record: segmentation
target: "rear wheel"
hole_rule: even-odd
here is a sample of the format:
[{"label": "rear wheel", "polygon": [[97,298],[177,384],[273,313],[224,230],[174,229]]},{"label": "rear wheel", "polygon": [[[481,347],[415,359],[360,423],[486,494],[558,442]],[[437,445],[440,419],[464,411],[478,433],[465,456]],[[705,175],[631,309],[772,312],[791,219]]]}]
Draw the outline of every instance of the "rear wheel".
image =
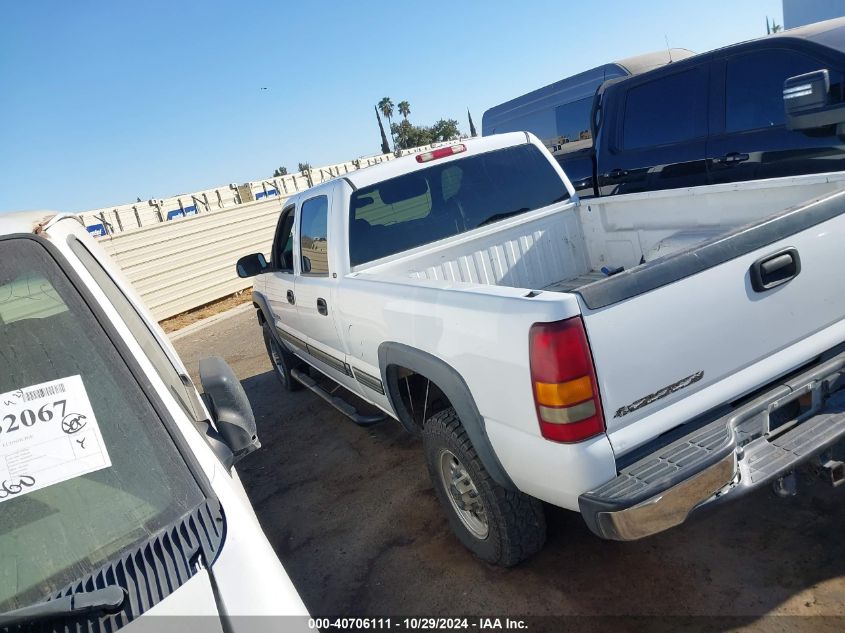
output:
[{"label": "rear wheel", "polygon": [[271,364],[277,377],[286,391],[295,391],[301,389],[302,385],[291,376],[291,369],[297,367],[299,363],[294,355],[282,348],[270,331],[270,326],[265,322],[262,327],[264,340]]},{"label": "rear wheel", "polygon": [[546,533],[545,518],[541,502],[520,492],[506,489],[495,482],[484,468],[454,409],[449,408],[433,416],[426,423],[423,433],[427,464],[437,496],[447,513],[451,528],[466,547],[485,561],[504,566],[512,566],[528,558],[540,550],[545,543]]}]

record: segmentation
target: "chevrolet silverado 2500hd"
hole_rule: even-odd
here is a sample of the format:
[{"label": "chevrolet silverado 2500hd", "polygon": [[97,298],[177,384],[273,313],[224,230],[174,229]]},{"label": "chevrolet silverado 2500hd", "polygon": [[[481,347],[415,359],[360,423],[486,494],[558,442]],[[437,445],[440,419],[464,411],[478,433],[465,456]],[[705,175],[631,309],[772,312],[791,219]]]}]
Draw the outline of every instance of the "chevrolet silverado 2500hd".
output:
[{"label": "chevrolet silverado 2500hd", "polygon": [[247,255],[236,264],[241,277],[254,276],[254,300],[270,358],[285,389],[309,387],[362,425],[379,419],[338,396],[337,384],[421,436],[433,485],[459,540],[484,560],[511,565],[538,551],[546,538],[542,502],[580,512],[591,530],[603,537],[629,541],[681,524],[693,510],[728,500],[787,476],[802,462],[818,458],[835,478],[842,472],[831,449],[845,433],[842,369],[845,363],[845,296],[838,281],[845,230],[845,173],[822,174],[580,200],[556,161],[532,134],[510,133],[452,144],[339,177],[287,199],[281,212],[269,263],[263,254]]}]

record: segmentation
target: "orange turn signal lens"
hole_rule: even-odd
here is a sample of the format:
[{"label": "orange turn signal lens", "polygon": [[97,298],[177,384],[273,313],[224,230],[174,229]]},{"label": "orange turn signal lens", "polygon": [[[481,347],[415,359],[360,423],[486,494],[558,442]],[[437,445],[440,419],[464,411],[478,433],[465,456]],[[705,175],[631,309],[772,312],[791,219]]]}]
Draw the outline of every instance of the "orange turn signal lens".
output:
[{"label": "orange turn signal lens", "polygon": [[593,398],[593,387],[589,375],[577,379],[560,383],[551,383],[535,382],[536,397],[538,404],[547,406],[558,407],[569,406]]}]

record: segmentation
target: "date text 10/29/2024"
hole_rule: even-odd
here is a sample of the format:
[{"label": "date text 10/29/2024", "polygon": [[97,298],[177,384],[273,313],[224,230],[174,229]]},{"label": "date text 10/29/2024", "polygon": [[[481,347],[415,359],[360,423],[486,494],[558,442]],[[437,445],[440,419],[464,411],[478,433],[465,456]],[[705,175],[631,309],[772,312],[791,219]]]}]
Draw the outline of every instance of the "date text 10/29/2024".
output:
[{"label": "date text 10/29/2024", "polygon": [[309,618],[309,628],[313,630],[327,631],[336,630],[354,631],[375,630],[470,630],[485,631],[508,630],[524,630],[528,628],[524,620],[516,618],[481,617],[473,618],[447,618],[439,617],[383,618],[370,617],[372,618]]}]

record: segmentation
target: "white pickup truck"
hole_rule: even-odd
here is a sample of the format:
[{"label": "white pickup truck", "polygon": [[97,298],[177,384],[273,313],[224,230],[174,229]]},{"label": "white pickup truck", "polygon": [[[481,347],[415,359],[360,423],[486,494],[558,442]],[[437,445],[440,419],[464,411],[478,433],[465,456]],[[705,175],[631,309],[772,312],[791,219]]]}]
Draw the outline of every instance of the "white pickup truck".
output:
[{"label": "white pickup truck", "polygon": [[[203,391],[200,395],[172,346],[117,269],[76,216],[31,211],[0,214],[0,548],[0,631],[133,631],[190,630],[233,633],[257,630],[253,616],[285,616],[285,630],[307,630],[308,612],[262,530],[233,465],[259,446],[252,409],[241,384],[221,358],[202,359],[199,370]],[[280,617],[265,619],[278,626]]]},{"label": "white pickup truck", "polygon": [[[422,437],[433,485],[460,540],[485,561],[512,566],[542,548],[546,533],[542,502],[580,512],[592,532],[609,539],[634,540],[682,523],[693,511],[774,483],[781,492],[790,492],[795,466],[811,460],[836,483],[844,471],[832,452],[845,431],[843,372],[845,361],[845,296],[840,281],[845,230],[845,174],[823,174],[578,201],[566,176],[535,136],[514,133],[457,143],[339,177],[288,199],[281,213],[269,262],[261,253],[244,257],[236,265],[242,278],[255,275],[254,300],[272,361],[285,388],[307,386],[363,425],[380,419],[351,402],[363,400]],[[358,398],[340,397],[337,384]]]}]

